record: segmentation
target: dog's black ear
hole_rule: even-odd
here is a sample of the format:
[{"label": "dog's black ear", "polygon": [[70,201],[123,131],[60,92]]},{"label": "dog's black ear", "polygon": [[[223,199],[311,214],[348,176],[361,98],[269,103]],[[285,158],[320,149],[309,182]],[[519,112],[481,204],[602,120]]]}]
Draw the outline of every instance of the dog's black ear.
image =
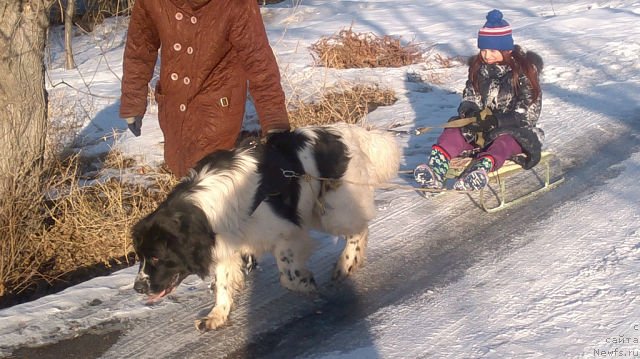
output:
[{"label": "dog's black ear", "polygon": [[151,225],[150,215],[143,218],[136,223],[131,229],[131,234],[133,241],[134,248],[137,250],[142,244],[144,238],[147,237],[148,232]]},{"label": "dog's black ear", "polygon": [[177,212],[171,213],[163,218],[162,224],[165,229],[170,233],[175,233],[180,232],[183,226],[184,221],[183,219],[185,214],[179,211],[175,211]]},{"label": "dog's black ear", "polygon": [[177,211],[172,214],[169,224],[172,226],[171,231],[177,236],[174,238],[167,238],[167,246],[175,253],[181,253],[181,256],[187,260],[187,264],[189,271],[203,278],[209,275],[209,271],[212,263],[212,249],[215,244],[215,233],[212,232],[205,214],[198,210],[194,209],[190,211]]},{"label": "dog's black ear", "polygon": [[168,214],[160,210],[152,213],[139,221],[132,227],[131,234],[133,239],[134,249],[138,252],[151,248],[155,251],[165,251],[167,248],[167,243],[178,236],[180,223],[179,219],[174,217],[172,214]]},{"label": "dog's black ear", "polygon": [[175,245],[179,245],[183,237],[184,237],[182,227],[182,214],[178,212],[169,213],[161,212],[156,217],[154,230],[156,234],[155,239],[157,248],[165,250],[169,247],[173,247]]}]

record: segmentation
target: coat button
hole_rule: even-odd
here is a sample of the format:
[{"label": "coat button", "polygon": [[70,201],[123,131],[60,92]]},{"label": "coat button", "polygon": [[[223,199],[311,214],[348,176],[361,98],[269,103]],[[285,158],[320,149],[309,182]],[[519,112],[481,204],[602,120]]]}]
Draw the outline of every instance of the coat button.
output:
[{"label": "coat button", "polygon": [[193,15],[190,19],[192,24],[196,24],[197,22],[197,18],[194,16]]},{"label": "coat button", "polygon": [[186,50],[187,54],[193,54],[193,50],[194,51],[192,47],[189,46]]},{"label": "coat button", "polygon": [[179,108],[181,112],[187,111],[186,110],[186,105],[184,104],[180,104]]},{"label": "coat button", "polygon": [[178,20],[182,20],[183,18],[183,14],[179,12],[178,11],[175,15],[175,19]]},{"label": "coat button", "polygon": [[177,73],[171,73],[170,78],[175,81],[178,80],[179,77]]},{"label": "coat button", "polygon": [[189,85],[190,83],[190,79],[189,77],[185,77],[183,80],[183,81],[185,85]]},{"label": "coat button", "polygon": [[176,51],[180,51],[181,49],[181,44],[177,43],[176,42],[173,46],[173,49]]}]

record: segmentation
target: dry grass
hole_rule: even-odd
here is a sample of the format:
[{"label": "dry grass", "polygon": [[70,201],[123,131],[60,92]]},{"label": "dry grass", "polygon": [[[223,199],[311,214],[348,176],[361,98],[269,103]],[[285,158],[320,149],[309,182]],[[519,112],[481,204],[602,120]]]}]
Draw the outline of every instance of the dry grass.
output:
[{"label": "dry grass", "polygon": [[463,57],[459,56],[451,57],[445,57],[439,53],[435,53],[427,58],[427,63],[432,65],[432,67],[442,69],[452,68],[458,66],[465,63],[467,61]]},{"label": "dry grass", "polygon": [[413,82],[417,82],[441,85],[446,83],[451,80],[451,71],[448,69],[462,65],[467,61],[464,58],[459,56],[453,57],[446,57],[439,53],[430,53],[424,57],[424,62],[421,69],[413,69],[407,72],[408,81]]},{"label": "dry grass", "polygon": [[[134,160],[115,150],[96,157],[80,157],[75,154],[93,141],[82,134],[83,129],[95,116],[102,99],[74,95],[73,91],[63,88],[49,91],[49,118],[54,119],[50,122],[47,137],[45,162],[41,168],[32,169],[29,173],[13,174],[13,185],[7,195],[0,198],[0,307],[32,299],[93,277],[133,264],[134,260],[129,232],[132,224],[155,208],[177,181],[161,169],[136,167]],[[137,173],[140,184],[125,183],[119,180],[126,173]]]},{"label": "dry grass", "polygon": [[319,101],[308,103],[298,100],[292,100],[290,104],[292,108],[288,113],[292,127],[299,127],[311,125],[325,125],[339,122],[352,123],[350,124],[358,123],[364,118],[366,114],[374,110],[380,106],[385,106],[393,104],[397,99],[394,92],[388,89],[381,89],[376,86],[370,85],[356,85],[356,86],[335,91],[331,91],[324,93]]},{"label": "dry grass", "polygon": [[381,37],[372,33],[356,33],[350,28],[341,30],[337,34],[327,37],[323,37],[311,46],[312,53],[317,65],[339,69],[354,68],[399,67],[417,63],[422,61],[422,54],[418,45],[411,42],[403,46],[399,38],[386,35]]},{"label": "dry grass", "polygon": [[[62,161],[48,159],[46,167],[26,175],[16,175],[13,187],[7,196],[0,198],[0,230],[3,234],[3,239],[0,243],[0,307],[44,294],[52,287],[58,287],[70,278],[80,269],[90,272],[92,268],[131,265],[133,261],[131,241],[129,232],[133,223],[156,207],[176,181],[169,175],[149,176],[151,183],[146,185],[124,183],[114,178],[86,183],[81,180],[78,156]],[[110,165],[123,170],[129,160],[115,153],[110,155]]]}]

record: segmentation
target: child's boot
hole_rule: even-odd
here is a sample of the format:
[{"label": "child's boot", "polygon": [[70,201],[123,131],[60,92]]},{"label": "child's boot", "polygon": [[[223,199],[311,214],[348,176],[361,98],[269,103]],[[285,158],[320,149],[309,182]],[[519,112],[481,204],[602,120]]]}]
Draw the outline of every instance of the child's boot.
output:
[{"label": "child's boot", "polygon": [[431,189],[443,189],[446,174],[449,168],[449,156],[439,146],[434,146],[431,151],[429,159],[427,164],[421,164],[414,169],[414,177],[417,183],[421,185],[421,187]]},{"label": "child's boot", "polygon": [[487,187],[489,182],[489,177],[488,173],[492,170],[493,163],[490,157],[482,157],[476,161],[458,178],[454,184],[454,189],[464,191],[475,191],[483,189]]}]

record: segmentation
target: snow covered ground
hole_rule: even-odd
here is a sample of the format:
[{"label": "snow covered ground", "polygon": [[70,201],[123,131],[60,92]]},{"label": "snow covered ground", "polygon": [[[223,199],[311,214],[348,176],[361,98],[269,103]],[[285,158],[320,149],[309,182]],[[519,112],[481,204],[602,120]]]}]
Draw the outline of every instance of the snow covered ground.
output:
[{"label": "snow covered ground", "polygon": [[[543,76],[543,112],[540,123],[546,134],[545,146],[560,155],[555,167],[567,176],[567,183],[541,199],[494,216],[481,213],[466,196],[441,196],[429,202],[404,189],[379,193],[380,215],[372,225],[368,264],[353,280],[353,293],[369,305],[352,324],[335,325],[303,316],[301,326],[325,326],[324,336],[309,344],[299,339],[289,357],[310,358],[545,358],[640,357],[640,153],[640,0],[588,1],[407,1],[305,1],[267,6],[262,13],[283,74],[283,84],[289,97],[311,95],[326,87],[358,83],[376,83],[395,90],[399,100],[392,106],[378,108],[367,116],[367,124],[381,127],[402,123],[401,129],[440,124],[455,112],[466,77],[465,65],[437,70],[445,84],[429,84],[416,79],[427,78],[431,70],[423,63],[396,69],[333,70],[315,67],[307,47],[321,37],[353,25],[353,31],[392,35],[423,44],[426,53],[465,57],[475,53],[476,34],[487,11],[498,6],[513,27],[515,42],[539,53],[545,61]],[[96,278],[53,295],[0,311],[0,354],[10,354],[15,348],[47,344],[81,335],[89,329],[112,323],[126,323],[131,332],[103,354],[106,358],[134,352],[121,349],[135,341],[146,347],[134,357],[200,357],[194,343],[241,333],[240,346],[264,342],[265,327],[252,336],[239,308],[236,321],[228,328],[199,337],[190,327],[195,305],[204,309],[211,305],[205,282],[189,277],[170,299],[154,307],[145,306],[131,288],[137,268],[129,268],[105,277]],[[50,45],[50,88],[90,103],[84,115],[82,149],[89,152],[117,146],[143,163],[156,164],[162,159],[162,138],[153,107],[144,119],[141,138],[130,135],[117,115],[122,54],[127,19],[110,19],[93,34],[77,36],[74,43],[79,70],[63,71],[62,35],[53,30]],[[403,169],[421,163],[437,133],[397,137],[404,150]],[[254,281],[257,288],[293,307],[306,300],[282,294],[267,258]],[[157,323],[166,313],[181,313],[177,320],[185,322],[180,334],[163,332],[141,334],[146,322]],[[329,241],[316,258],[314,264],[326,272],[337,242]],[[282,348],[262,344],[272,350],[252,357],[276,357]],[[240,302],[245,307],[260,304],[247,293]],[[299,313],[319,311],[311,300]],[[225,357],[229,353],[209,350],[207,357]],[[255,116],[250,106],[247,127],[255,126]],[[389,299],[363,299],[372,292]],[[275,314],[286,318],[287,311],[274,307]],[[433,259],[428,253],[448,254]],[[318,275],[321,287],[328,278]]]}]

